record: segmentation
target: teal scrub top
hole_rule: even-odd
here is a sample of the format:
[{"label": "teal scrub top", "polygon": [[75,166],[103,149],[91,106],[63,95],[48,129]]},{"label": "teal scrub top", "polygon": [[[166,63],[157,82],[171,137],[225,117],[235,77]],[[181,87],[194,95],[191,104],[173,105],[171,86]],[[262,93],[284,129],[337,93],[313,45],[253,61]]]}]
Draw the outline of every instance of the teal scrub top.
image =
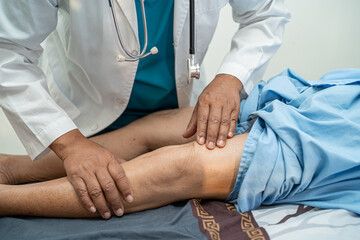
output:
[{"label": "teal scrub top", "polygon": [[[137,119],[159,110],[178,108],[175,80],[175,66],[173,40],[173,24],[174,0],[146,0],[145,3],[146,18],[148,31],[148,38],[147,53],[152,47],[156,46],[159,51],[156,55],[151,55],[145,58],[139,60],[138,68],[129,102],[125,111],[117,120],[106,129],[102,133],[118,129]],[[139,39],[141,48],[142,49],[144,45],[144,30],[143,26],[141,5],[140,0],[135,0],[138,22]]]}]

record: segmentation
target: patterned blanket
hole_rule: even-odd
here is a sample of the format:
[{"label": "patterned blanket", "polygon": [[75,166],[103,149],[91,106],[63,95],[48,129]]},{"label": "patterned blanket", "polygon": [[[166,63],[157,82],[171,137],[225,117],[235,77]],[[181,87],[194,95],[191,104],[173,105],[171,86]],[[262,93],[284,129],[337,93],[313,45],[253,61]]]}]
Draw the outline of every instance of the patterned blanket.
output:
[{"label": "patterned blanket", "polygon": [[263,206],[256,210],[244,213],[237,212],[234,205],[219,201],[193,199],[186,202],[180,202],[155,209],[126,215],[122,217],[113,217],[108,221],[100,219],[66,219],[22,217],[6,217],[0,218],[0,240],[41,239],[59,240],[64,239],[84,240],[94,239],[205,239],[217,240],[222,239],[257,240],[270,239],[274,240],[291,239],[322,239],[327,240],[350,239],[360,235],[360,216],[345,210],[332,210],[320,209],[299,205],[293,205]]}]

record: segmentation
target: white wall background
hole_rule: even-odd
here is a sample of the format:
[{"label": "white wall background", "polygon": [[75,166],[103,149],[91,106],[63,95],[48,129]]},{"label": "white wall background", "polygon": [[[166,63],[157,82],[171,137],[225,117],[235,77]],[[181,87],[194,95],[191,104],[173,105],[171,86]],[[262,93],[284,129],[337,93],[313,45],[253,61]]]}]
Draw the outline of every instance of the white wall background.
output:
[{"label": "white wall background", "polygon": [[[266,80],[278,74],[287,68],[291,68],[303,76],[308,79],[317,79],[328,71],[345,68],[360,68],[360,0],[285,0],[285,4],[290,11],[293,19],[286,25],[283,44],[276,55],[271,61],[263,80]],[[229,49],[232,35],[238,26],[232,21],[231,10],[230,6],[226,6],[222,11],[218,27],[213,40],[210,46],[204,63],[207,73],[207,79],[210,80],[216,74],[220,61]]]},{"label": "white wall background", "polygon": [[[273,58],[265,75],[263,80],[267,80],[289,67],[308,79],[316,79],[322,76],[327,71],[344,68],[360,68],[360,16],[359,12],[360,8],[360,0],[284,0],[287,6],[291,12],[292,16],[291,22],[287,25],[284,37],[284,42],[277,55]],[[209,48],[204,64],[206,71],[207,79],[213,78],[223,57],[230,47],[230,41],[234,32],[238,27],[232,20],[230,6],[226,6],[222,11],[219,24],[213,40]],[[0,109],[0,153],[19,154],[25,154],[24,149],[9,123]]]}]

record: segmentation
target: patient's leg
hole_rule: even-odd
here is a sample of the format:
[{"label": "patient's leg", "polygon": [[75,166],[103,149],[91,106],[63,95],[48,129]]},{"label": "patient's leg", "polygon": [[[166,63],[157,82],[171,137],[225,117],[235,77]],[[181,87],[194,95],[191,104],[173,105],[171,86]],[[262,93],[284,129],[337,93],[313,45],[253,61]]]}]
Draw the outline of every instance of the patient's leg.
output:
[{"label": "patient's leg", "polygon": [[[121,129],[102,135],[90,138],[125,160],[129,160],[149,151],[168,145],[173,145],[187,143],[193,139],[186,139],[182,137],[182,133],[186,127],[186,125],[191,116],[192,108],[182,108],[184,109],[169,110],[158,112],[133,122]],[[62,161],[52,152],[33,163],[28,156],[22,156],[6,155],[0,154],[0,183],[7,184],[15,184],[29,182],[49,180],[67,176]]]},{"label": "patient's leg", "polygon": [[[134,202],[130,204],[124,201],[125,212],[134,212],[161,206],[175,201],[192,198],[213,198],[225,200],[232,189],[234,184],[247,135],[239,135],[228,141],[226,148],[210,150],[193,142],[184,145],[164,147],[141,156],[131,161],[124,163],[123,166],[134,192]],[[40,183],[16,186],[6,185],[0,185],[0,215],[28,215],[58,217],[88,217],[95,216],[82,207],[71,185],[65,178]]]}]

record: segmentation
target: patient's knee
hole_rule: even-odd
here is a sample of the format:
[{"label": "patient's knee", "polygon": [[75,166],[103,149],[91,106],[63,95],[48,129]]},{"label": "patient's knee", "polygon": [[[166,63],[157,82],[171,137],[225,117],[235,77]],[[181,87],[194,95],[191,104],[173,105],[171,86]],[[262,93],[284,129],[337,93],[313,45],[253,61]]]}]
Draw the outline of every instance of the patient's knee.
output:
[{"label": "patient's knee", "polygon": [[207,149],[205,145],[200,145],[195,142],[192,142],[187,144],[167,148],[170,154],[174,156],[167,169],[164,168],[164,173],[159,181],[164,183],[176,186],[177,190],[186,192],[188,198],[209,198],[226,199],[232,188],[240,161],[242,149],[240,146],[235,149],[237,143],[229,144],[224,148],[219,148],[212,150]]},{"label": "patient's knee", "polygon": [[[228,140],[226,146],[223,148],[218,148],[211,150],[207,149],[205,145],[199,145],[195,143],[193,153],[193,160],[197,170],[199,178],[201,178],[201,187],[198,191],[202,192],[202,198],[216,198],[225,200],[233,189],[241,159],[243,150],[247,136],[247,135],[240,135]],[[195,174],[193,171],[189,174]]]},{"label": "patient's knee", "polygon": [[195,150],[196,148],[194,142],[182,145],[171,146],[165,147],[154,151],[158,151],[162,156],[168,156],[166,162],[163,166],[163,173],[159,177],[159,181],[163,183],[180,182],[185,182],[189,180],[195,176],[196,172],[199,167],[195,159]]},{"label": "patient's knee", "polygon": [[242,137],[235,137],[227,142],[226,147],[212,150],[207,149],[205,145],[200,145],[194,142],[182,145],[172,146],[162,148],[153,152],[158,156],[158,161],[162,161],[161,168],[156,171],[162,174],[152,175],[151,184],[155,186],[162,186],[169,190],[169,194],[176,194],[180,191],[184,193],[183,197],[188,198],[207,198],[226,199],[231,190],[235,181],[242,153],[243,146],[245,142],[246,138]]}]

